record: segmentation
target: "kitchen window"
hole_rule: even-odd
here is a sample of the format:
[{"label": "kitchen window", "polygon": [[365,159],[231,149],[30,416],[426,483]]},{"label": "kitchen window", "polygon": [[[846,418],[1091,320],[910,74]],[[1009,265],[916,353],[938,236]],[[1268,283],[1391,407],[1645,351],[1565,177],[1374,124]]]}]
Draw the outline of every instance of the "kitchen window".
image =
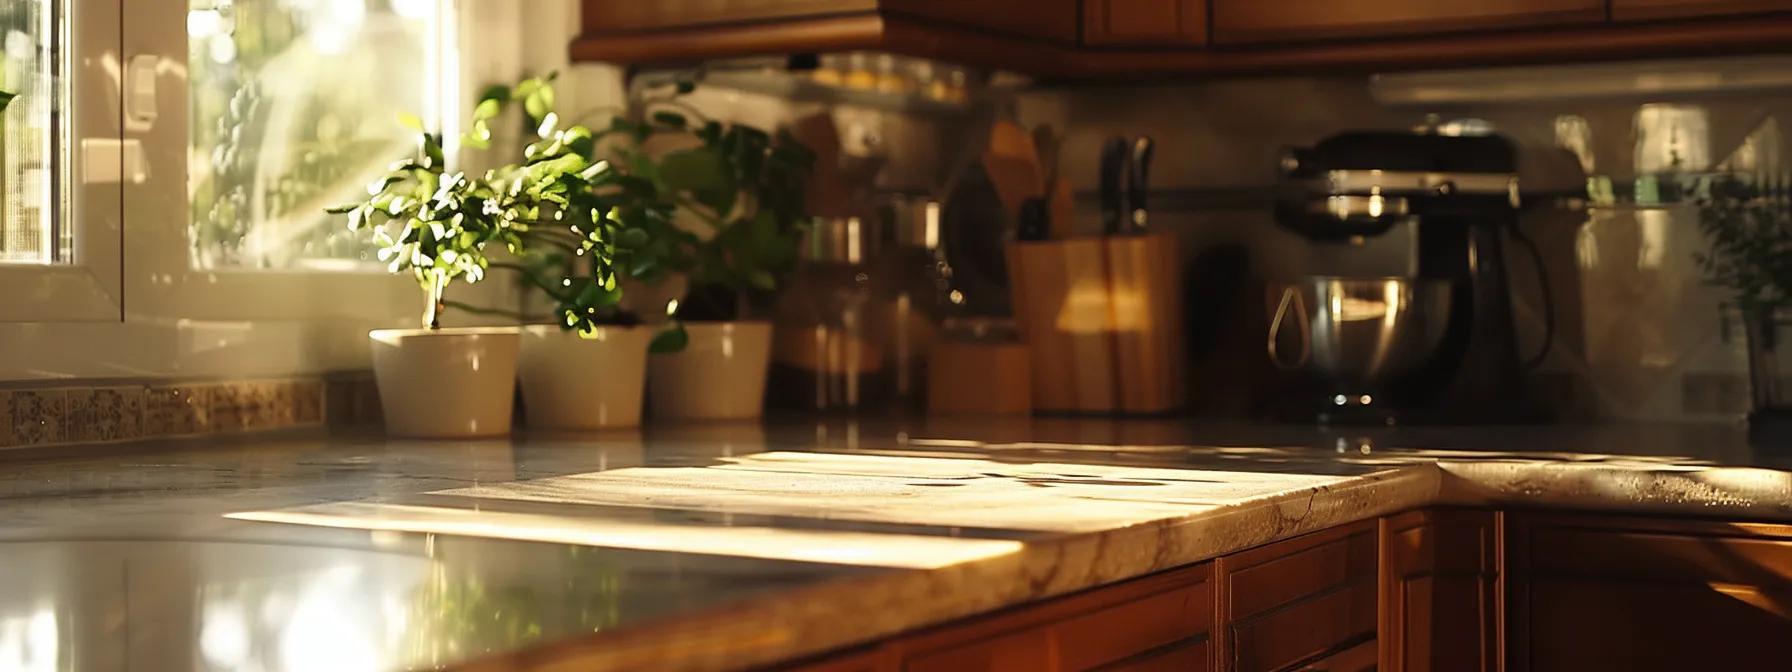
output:
[{"label": "kitchen window", "polygon": [[363,198],[365,184],[383,174],[390,162],[415,150],[415,134],[398,122],[393,110],[407,110],[439,129],[443,118],[437,102],[457,87],[442,71],[454,44],[442,39],[452,7],[438,0],[192,0],[187,15],[189,97],[190,101],[188,154],[189,232],[193,267],[204,269],[382,270],[369,241],[346,230],[339,216],[325,215],[323,208]]},{"label": "kitchen window", "polygon": [[12,95],[0,120],[0,289],[0,321],[118,321],[121,316],[121,275],[119,211],[121,146],[117,115],[118,91],[104,71],[109,58],[115,66],[120,40],[119,4],[74,0],[10,0],[0,7],[0,90]]}]

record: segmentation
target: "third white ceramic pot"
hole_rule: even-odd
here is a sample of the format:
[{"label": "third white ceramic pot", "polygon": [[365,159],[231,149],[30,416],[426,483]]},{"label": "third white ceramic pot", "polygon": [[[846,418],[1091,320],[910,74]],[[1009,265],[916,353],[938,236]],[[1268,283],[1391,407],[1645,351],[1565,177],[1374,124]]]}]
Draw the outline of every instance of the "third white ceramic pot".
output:
[{"label": "third white ceramic pot", "polygon": [[462,328],[458,329],[396,329],[371,331],[370,336],[377,387],[389,435],[416,438],[463,438],[497,436],[510,433],[519,344],[516,328]]},{"label": "third white ceramic pot", "polygon": [[758,418],[762,411],[771,346],[772,327],[769,322],[686,323],[689,340],[687,347],[679,353],[651,355],[649,365],[649,391],[652,416],[657,419],[690,420],[733,420]]},{"label": "third white ceramic pot", "polygon": [[656,327],[600,327],[589,339],[551,325],[534,325],[523,328],[519,373],[524,402],[525,423],[531,428],[554,429],[593,429],[636,426],[640,421],[647,363],[647,351]]}]

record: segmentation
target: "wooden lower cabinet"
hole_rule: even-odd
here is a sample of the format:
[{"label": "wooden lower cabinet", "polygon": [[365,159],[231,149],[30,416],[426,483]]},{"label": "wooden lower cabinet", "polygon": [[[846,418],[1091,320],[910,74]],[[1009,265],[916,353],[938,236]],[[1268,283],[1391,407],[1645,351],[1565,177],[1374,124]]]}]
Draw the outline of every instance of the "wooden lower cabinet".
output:
[{"label": "wooden lower cabinet", "polygon": [[1508,669],[1524,672],[1623,670],[1778,670],[1792,663],[1792,526],[1548,514],[1513,515],[1508,556],[1510,628]]},{"label": "wooden lower cabinet", "polygon": [[1381,605],[1380,656],[1382,672],[1493,672],[1500,667],[1502,585],[1500,581],[1501,513],[1466,509],[1428,509],[1382,518],[1380,532]]},{"label": "wooden lower cabinet", "polygon": [[1376,522],[1367,520],[1223,557],[1215,562],[1220,627],[1216,630],[1216,669],[1225,672],[1266,672],[1295,669],[1374,640],[1377,614]]},{"label": "wooden lower cabinet", "polygon": [[801,670],[808,672],[979,672],[983,671],[1272,672],[1496,672],[1735,670],[1792,670],[1792,525],[1709,522],[1632,517],[1438,508],[1410,512],[1343,526],[1239,552],[1204,563],[902,637]]}]

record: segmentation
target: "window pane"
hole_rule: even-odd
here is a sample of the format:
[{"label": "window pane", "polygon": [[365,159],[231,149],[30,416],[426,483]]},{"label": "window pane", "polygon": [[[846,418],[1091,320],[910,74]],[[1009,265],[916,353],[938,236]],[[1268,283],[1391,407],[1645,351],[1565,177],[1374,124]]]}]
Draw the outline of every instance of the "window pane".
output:
[{"label": "window pane", "polygon": [[323,208],[363,197],[366,183],[416,146],[413,132],[397,121],[400,112],[416,114],[434,127],[452,59],[447,0],[190,0],[188,15],[191,137],[188,160],[193,264],[197,268],[340,269],[377,268],[372,248],[345,230],[343,218],[324,215]]},{"label": "window pane", "polygon": [[0,57],[0,90],[15,95],[0,118],[0,223],[0,263],[56,263],[70,260],[72,243],[68,227],[64,227],[66,171],[66,142],[54,142],[66,96],[64,70],[67,28],[63,21],[63,0],[7,0],[0,4],[0,31],[4,52]]}]

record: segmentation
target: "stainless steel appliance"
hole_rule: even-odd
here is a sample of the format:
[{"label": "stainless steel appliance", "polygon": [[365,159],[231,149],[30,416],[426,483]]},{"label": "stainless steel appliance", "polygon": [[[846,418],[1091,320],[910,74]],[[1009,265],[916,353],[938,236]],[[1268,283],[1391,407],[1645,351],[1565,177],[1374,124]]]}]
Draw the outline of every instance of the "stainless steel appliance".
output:
[{"label": "stainless steel appliance", "polygon": [[1430,128],[1415,132],[1350,132],[1332,136],[1310,148],[1289,150],[1283,158],[1284,190],[1277,207],[1277,223],[1314,241],[1319,256],[1361,255],[1379,236],[1415,236],[1403,274],[1396,277],[1311,276],[1270,288],[1274,309],[1266,349],[1277,366],[1298,371],[1277,396],[1276,414],[1332,422],[1494,422],[1535,420],[1539,414],[1525,394],[1522,377],[1526,367],[1516,342],[1504,252],[1504,239],[1514,236],[1536,251],[1515,227],[1521,204],[1514,147],[1503,137],[1471,130]]}]

